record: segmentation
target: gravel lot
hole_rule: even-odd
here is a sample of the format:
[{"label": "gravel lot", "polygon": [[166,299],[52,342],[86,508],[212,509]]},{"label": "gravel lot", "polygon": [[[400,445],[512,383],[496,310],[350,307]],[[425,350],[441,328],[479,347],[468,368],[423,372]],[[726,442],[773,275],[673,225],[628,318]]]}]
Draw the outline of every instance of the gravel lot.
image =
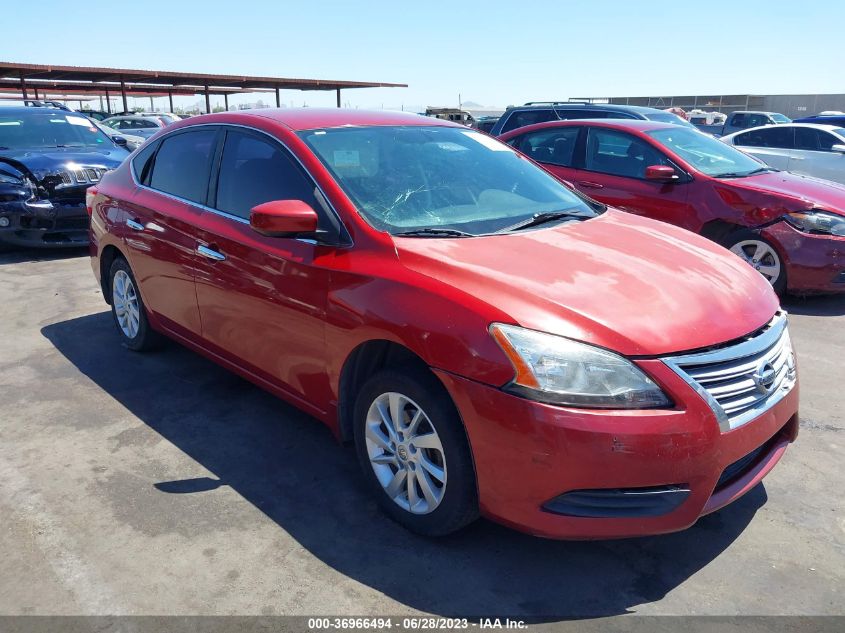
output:
[{"label": "gravel lot", "polygon": [[0,256],[0,507],[0,614],[323,614],[398,615],[419,612],[447,615],[512,616],[550,621],[573,617],[624,614],[845,614],[845,536],[843,446],[845,442],[845,297],[788,301],[802,379],[801,437],[765,482],[741,500],[682,533],[656,538],[607,542],[553,542],[525,536],[483,520],[447,540],[429,541],[413,536],[381,516],[363,488],[353,450],[337,445],[323,425],[175,343],[153,355],[139,355],[122,348],[84,253],[11,252]]}]

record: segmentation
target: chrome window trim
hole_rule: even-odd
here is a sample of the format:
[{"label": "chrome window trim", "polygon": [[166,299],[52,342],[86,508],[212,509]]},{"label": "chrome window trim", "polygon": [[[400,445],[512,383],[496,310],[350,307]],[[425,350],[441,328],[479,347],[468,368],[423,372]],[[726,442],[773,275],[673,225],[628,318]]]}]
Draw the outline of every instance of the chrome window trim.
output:
[{"label": "chrome window trim", "polygon": [[[335,217],[341,229],[341,243],[336,246],[347,247],[353,245],[352,239],[343,221],[321,186],[295,153],[282,141],[268,132],[244,124],[221,123],[202,123],[182,127],[156,138],[155,142],[160,144],[167,138],[177,134],[199,128],[208,127],[220,128],[230,127],[239,128],[262,134],[280,145],[296,162],[318,191],[330,211]],[[139,182],[136,177],[134,161],[137,157],[133,152],[128,165],[131,178],[136,187],[157,193],[183,203],[189,204],[200,209],[243,224],[250,225],[249,220],[221,210],[150,187]],[[309,238],[292,238],[296,241],[317,245],[316,240]]]},{"label": "chrome window trim", "polygon": [[766,398],[759,402],[750,409],[731,420],[722,407],[710,393],[684,370],[683,366],[714,364],[744,358],[770,349],[778,343],[785,333],[788,337],[788,320],[786,311],[780,310],[767,325],[765,330],[758,335],[737,344],[709,351],[663,357],[661,360],[690,386],[708,405],[716,417],[720,430],[726,432],[743,426],[774,406],[790,393],[796,382],[796,377],[788,374],[784,377],[784,382]]}]

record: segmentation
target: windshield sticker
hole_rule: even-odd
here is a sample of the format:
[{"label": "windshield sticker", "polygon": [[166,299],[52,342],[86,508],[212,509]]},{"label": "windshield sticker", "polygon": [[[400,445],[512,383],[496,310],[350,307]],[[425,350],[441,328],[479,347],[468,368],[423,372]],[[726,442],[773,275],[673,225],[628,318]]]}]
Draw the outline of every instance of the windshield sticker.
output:
[{"label": "windshield sticker", "polygon": [[471,131],[464,131],[461,133],[491,150],[498,151],[513,152],[513,150],[508,146],[484,134]]},{"label": "windshield sticker", "polygon": [[333,155],[333,163],[335,167],[340,168],[360,167],[360,160],[359,151],[355,150],[334,150]]}]

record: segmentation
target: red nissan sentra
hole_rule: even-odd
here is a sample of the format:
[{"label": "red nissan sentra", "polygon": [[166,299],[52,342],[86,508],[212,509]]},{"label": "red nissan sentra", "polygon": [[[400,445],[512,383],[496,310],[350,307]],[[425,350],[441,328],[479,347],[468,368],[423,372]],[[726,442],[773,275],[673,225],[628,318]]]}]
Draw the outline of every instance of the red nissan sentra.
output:
[{"label": "red nissan sentra", "polygon": [[691,128],[650,121],[608,120],[554,121],[520,128],[499,137],[591,197],[625,211],[669,222],[703,235],[727,247],[767,278],[777,291],[845,293],[845,185],[779,171],[720,141]]},{"label": "red nissan sentra", "polygon": [[124,345],[138,351],[151,349],[165,334],[305,410],[330,427],[340,440],[353,441],[368,484],[388,515],[418,534],[442,535],[468,524],[480,514],[533,534],[564,538],[604,538],[662,533],[682,529],[745,494],[771,470],[798,432],[798,386],[787,321],[769,284],[749,266],[711,241],[670,225],[622,213],[573,192],[525,157],[492,137],[445,121],[398,113],[306,109],[252,111],[201,116],[168,126],[89,191],[93,265]]}]

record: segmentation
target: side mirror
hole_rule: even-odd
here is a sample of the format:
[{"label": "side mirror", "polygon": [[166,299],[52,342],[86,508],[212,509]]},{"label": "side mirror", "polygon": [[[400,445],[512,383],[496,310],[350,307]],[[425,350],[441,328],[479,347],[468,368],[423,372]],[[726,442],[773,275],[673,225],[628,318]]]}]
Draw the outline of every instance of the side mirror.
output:
[{"label": "side mirror", "polygon": [[302,200],[277,200],[260,204],[252,209],[250,215],[250,225],[252,229],[263,235],[271,237],[292,237],[304,234],[314,234],[318,227],[318,216],[312,207]]},{"label": "side mirror", "polygon": [[653,165],[651,166],[647,166],[645,172],[645,179],[648,180],[660,182],[671,182],[679,179],[674,169],[670,166],[664,165]]},{"label": "side mirror", "polygon": [[126,138],[116,135],[114,135],[110,138],[118,145],[126,148],[127,142]]},{"label": "side mirror", "polygon": [[845,144],[833,144],[831,148],[832,151],[841,153],[845,153]]}]

